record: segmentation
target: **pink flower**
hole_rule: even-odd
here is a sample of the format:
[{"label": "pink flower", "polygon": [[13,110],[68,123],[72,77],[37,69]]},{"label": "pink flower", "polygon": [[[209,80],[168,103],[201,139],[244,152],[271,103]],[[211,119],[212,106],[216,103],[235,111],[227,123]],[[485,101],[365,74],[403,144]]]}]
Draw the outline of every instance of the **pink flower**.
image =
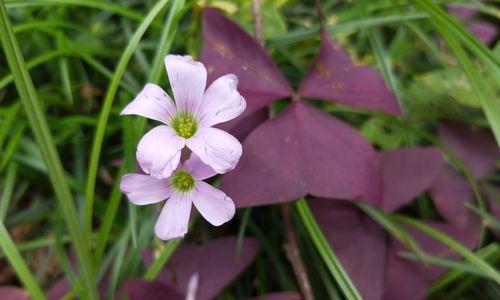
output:
[{"label": "pink flower", "polygon": [[205,92],[207,72],[203,64],[195,61],[189,56],[167,55],[165,59],[165,64],[175,100],[175,104],[164,90],[155,84],[148,83],[132,102],[123,109],[120,115],[138,115],[159,121],[165,124],[151,129],[139,142],[136,154],[137,159],[142,169],[148,174],[158,179],[168,178],[180,162],[181,150],[186,146],[215,171],[222,174],[231,170],[235,167],[242,153],[242,147],[238,140],[229,134],[211,126],[236,118],[246,109],[246,102],[237,90],[238,81],[236,76],[232,74],[224,75],[213,82]]},{"label": "pink flower", "polygon": [[138,174],[126,174],[121,178],[120,189],[127,195],[131,202],[137,205],[144,205],[156,203],[168,199],[165,204],[156,223],[155,230],[157,236],[163,240],[167,240],[184,236],[187,232],[192,202],[203,217],[214,226],[219,226],[233,218],[235,211],[235,206],[232,200],[225,193],[202,181],[213,176],[217,173],[204,163],[195,155],[191,153],[191,157],[176,169],[169,178],[159,179],[148,175]]}]

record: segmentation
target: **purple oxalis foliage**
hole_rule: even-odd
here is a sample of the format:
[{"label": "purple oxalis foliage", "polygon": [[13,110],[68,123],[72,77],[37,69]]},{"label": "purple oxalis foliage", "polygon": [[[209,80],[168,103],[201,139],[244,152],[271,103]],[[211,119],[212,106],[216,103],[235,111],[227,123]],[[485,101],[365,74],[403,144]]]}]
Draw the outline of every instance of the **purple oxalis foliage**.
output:
[{"label": "purple oxalis foliage", "polygon": [[[222,188],[235,202],[238,207],[261,205],[291,201],[307,194],[323,197],[362,200],[376,205],[380,204],[382,186],[377,156],[369,143],[347,124],[300,101],[291,105],[288,109],[257,127],[245,140],[243,156],[236,170],[223,177]],[[247,111],[267,105],[278,99],[290,97],[295,93],[263,48],[247,33],[215,9],[207,8],[204,12],[203,25],[204,43],[201,59],[207,66],[209,80],[227,72],[236,74],[240,80],[239,90],[247,101]],[[299,90],[303,94],[294,96],[295,101],[303,96],[338,102],[354,106],[397,114],[401,113],[397,103],[380,76],[372,68],[355,66],[345,51],[324,35],[324,41],[319,54]],[[325,83],[325,74],[329,75],[336,85]],[[322,65],[321,74],[317,75],[319,65]],[[323,94],[314,94],[315,89]],[[363,82],[362,86],[355,82]]]},{"label": "purple oxalis foliage", "polygon": [[397,115],[402,113],[398,105],[395,97],[388,88],[385,82],[378,72],[371,67],[355,65],[348,53],[335,41],[331,39],[325,30],[322,35],[322,42],[321,47],[315,59],[311,68],[300,86],[299,92],[300,96],[340,103],[359,108],[370,109],[381,111]]},{"label": "purple oxalis foliage", "polygon": [[28,291],[25,290],[15,286],[0,286],[0,299],[5,300],[28,300],[32,298],[29,295]]},{"label": "purple oxalis foliage", "polygon": [[[218,293],[241,273],[252,262],[260,248],[260,244],[258,240],[253,238],[244,238],[239,261],[236,256],[236,245],[237,239],[234,237],[225,237],[209,241],[200,246],[186,243],[182,244],[173,255],[164,269],[155,280],[162,284],[173,288],[178,292],[185,296],[189,281],[193,275],[198,274],[199,278],[199,284],[197,288],[196,299],[200,300],[213,299]],[[152,263],[152,253],[148,251],[145,255],[145,264],[148,265]]]},{"label": "purple oxalis foliage", "polygon": [[254,108],[262,107],[277,99],[287,98],[292,95],[293,91],[286,79],[274,64],[264,48],[258,44],[255,40],[242,29],[227,18],[217,10],[213,8],[205,8],[203,14],[203,32],[204,44],[200,55],[200,59],[206,66],[208,73],[208,81],[211,81],[223,74],[231,73],[236,75],[240,82],[238,89],[245,99],[250,99],[251,105]]},{"label": "purple oxalis foliage", "polygon": [[381,164],[383,183],[383,201],[382,208],[387,212],[393,212],[405,205],[411,199],[420,194],[432,184],[442,166],[442,154],[439,149],[430,147],[414,147],[394,150],[383,152],[379,154]]},{"label": "purple oxalis foliage", "polygon": [[302,299],[300,295],[300,294],[293,292],[282,292],[278,293],[273,293],[258,297],[249,299],[250,300],[300,300]]},{"label": "purple oxalis foliage", "polygon": [[[397,252],[410,251],[396,240],[391,240],[388,245],[383,230],[366,215],[353,205],[328,199],[310,201],[311,208],[317,220],[329,243],[364,298],[370,300],[385,299],[422,299],[425,295],[429,283],[443,273],[446,269],[435,267],[426,267],[419,263],[400,257]],[[439,149],[416,147],[388,151],[380,154],[382,174],[384,181],[383,207],[387,212],[392,212],[409,203],[417,196],[434,184],[434,180],[442,164],[442,155]],[[458,258],[450,249],[430,237],[408,227],[409,232],[416,240],[425,252],[429,254],[453,259]],[[474,228],[465,229],[442,223],[434,222],[428,222],[431,226],[450,235],[469,248],[473,248],[478,239]]]},{"label": "purple oxalis foliage", "polygon": [[186,298],[173,288],[165,285],[158,282],[137,279],[133,280],[130,280],[124,283],[120,288],[117,299],[142,300],[146,299],[149,300],[161,300],[165,299],[174,300],[183,300]]},{"label": "purple oxalis foliage", "polygon": [[354,206],[329,199],[318,199],[309,202],[311,209],[325,236],[333,250],[340,260],[343,266],[364,298],[369,300],[374,299],[380,299],[382,292],[385,267],[385,256],[386,248],[383,230],[376,223],[366,216]]},{"label": "purple oxalis foliage", "polygon": [[[377,157],[370,145],[357,131],[339,120],[306,104],[298,102],[293,104],[284,112],[255,129],[244,142],[244,153],[237,168],[229,176],[225,176],[222,181],[222,187],[228,195],[234,199],[237,206],[252,206],[291,201],[309,194],[322,197],[349,199],[362,199],[373,204],[380,200],[380,192],[381,184]],[[371,195],[367,199],[364,195]]]},{"label": "purple oxalis foliage", "polygon": [[[495,171],[496,167],[496,162],[500,160],[500,152],[497,146],[494,138],[491,132],[485,129],[476,129],[467,124],[453,121],[447,121],[440,124],[438,130],[440,138],[460,160],[463,164],[470,172],[474,180],[479,180]],[[471,210],[466,207],[466,204],[475,200],[474,193],[468,181],[450,166],[447,165],[442,168],[433,185],[430,189],[430,193],[439,212],[446,221],[460,228],[471,227],[478,229],[480,220]]]},{"label": "purple oxalis foliage", "polygon": [[499,33],[498,26],[485,21],[477,20],[478,12],[473,8],[461,6],[452,5],[448,5],[447,8],[448,12],[452,14],[458,18],[461,22],[465,23],[466,28],[475,36],[476,36],[478,40],[487,45],[491,43],[495,40]]}]

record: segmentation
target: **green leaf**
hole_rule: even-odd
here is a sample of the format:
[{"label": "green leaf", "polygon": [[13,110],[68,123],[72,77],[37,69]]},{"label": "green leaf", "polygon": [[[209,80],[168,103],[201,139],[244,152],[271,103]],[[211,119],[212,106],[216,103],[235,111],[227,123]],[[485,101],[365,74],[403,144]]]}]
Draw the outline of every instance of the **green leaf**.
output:
[{"label": "green leaf", "polygon": [[310,237],[323,260],[327,266],[330,272],[338,284],[342,292],[347,299],[363,299],[359,292],[342,266],[340,262],[329,245],[326,239],[321,231],[308,206],[304,198],[295,202],[297,209]]},{"label": "green leaf", "polygon": [[[42,290],[38,285],[36,280],[30,271],[26,263],[23,259],[18,250],[14,242],[11,238],[3,222],[0,219],[0,245],[8,260],[10,264],[23,284],[28,290],[34,299],[46,299]],[[1,4],[3,7],[3,3],[0,3]]]}]

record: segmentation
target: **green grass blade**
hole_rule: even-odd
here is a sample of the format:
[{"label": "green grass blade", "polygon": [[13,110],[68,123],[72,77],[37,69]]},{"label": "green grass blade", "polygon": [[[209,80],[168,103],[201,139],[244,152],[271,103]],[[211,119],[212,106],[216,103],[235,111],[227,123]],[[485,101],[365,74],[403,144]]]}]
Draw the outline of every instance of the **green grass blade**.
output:
[{"label": "green grass blade", "polygon": [[295,202],[297,208],[300,216],[313,242],[326,265],[338,284],[342,292],[347,299],[363,299],[355,286],[342,266],[340,262],[329,245],[326,239],[321,231],[308,206],[304,199],[301,199]]},{"label": "green grass blade", "polygon": [[14,104],[6,111],[6,116],[2,121],[0,128],[0,151],[2,151],[5,140],[13,123],[16,119],[16,117],[21,106],[22,105],[18,102]]},{"label": "green grass blade", "polygon": [[[27,62],[26,66],[28,70],[30,70],[46,62],[58,57],[62,56],[66,54],[67,53],[63,50],[58,49],[53,51],[47,52]],[[8,74],[0,79],[0,89],[3,89],[13,81],[13,76],[12,74]]]},{"label": "green grass blade", "polygon": [[174,239],[167,242],[164,247],[160,253],[158,257],[156,257],[151,265],[147,270],[142,279],[149,280],[154,280],[162,270],[165,264],[172,255],[177,248],[182,242],[182,239]]},{"label": "green grass blade", "polygon": [[125,173],[124,168],[121,168],[118,173],[111,195],[109,199],[105,214],[103,218],[103,222],[100,228],[97,238],[96,246],[94,256],[95,265],[99,266],[102,257],[110,234],[114,219],[116,215],[120,201],[122,198],[122,194],[119,188],[119,183],[122,175]]},{"label": "green grass blade", "polygon": [[500,62],[489,49],[488,49],[463,27],[457,20],[453,18],[438,6],[429,0],[413,0],[413,2],[431,15],[430,21],[440,33],[443,38],[455,55],[468,80],[481,103],[484,112],[495,136],[498,145],[500,146],[500,100],[494,96],[490,89],[484,81],[481,75],[462,47],[461,43],[465,46],[485,62],[490,67],[493,72],[494,78],[500,79]]},{"label": "green grass blade", "polygon": [[[462,270],[455,269],[450,271],[441,277],[437,280],[429,287],[428,294],[429,296],[443,290],[451,284],[455,282],[460,279],[462,279],[465,274]],[[477,251],[477,254],[480,258],[493,263],[498,261],[500,258],[500,246],[494,243],[487,246]]]},{"label": "green grass blade", "polygon": [[407,230],[392,219],[390,215],[375,207],[362,203],[356,203],[361,209],[382,227],[390,233],[394,237],[410,249],[419,257],[423,257],[425,254],[424,252],[418,243],[407,231]]},{"label": "green grass blade", "polygon": [[97,299],[98,297],[92,272],[92,268],[90,260],[90,255],[85,245],[81,225],[78,221],[78,217],[71,192],[65,178],[65,173],[50,130],[31,78],[27,70],[21,50],[13,33],[12,29],[3,0],[0,0],[0,39],[9,65],[13,75],[16,86],[30,123],[34,135],[41,152],[50,177],[51,182],[64,217],[73,242],[73,247],[79,261],[84,282],[90,299]]},{"label": "green grass blade", "polygon": [[430,15],[430,20],[433,22],[440,22],[438,23],[434,23],[435,28],[442,33],[442,29],[448,31],[455,39],[460,41],[485,62],[489,66],[490,66],[495,73],[496,77],[500,76],[500,59],[493,54],[494,53],[482,43],[472,34],[466,29],[463,26],[457,19],[453,17],[436,4],[429,0],[412,0],[415,4]]},{"label": "green grass blade", "polygon": [[15,183],[16,179],[17,171],[17,163],[12,161],[7,169],[7,174],[5,180],[5,184],[2,191],[0,195],[0,221],[4,221],[10,204]]},{"label": "green grass blade", "polygon": [[46,299],[42,290],[38,285],[33,275],[30,271],[27,265],[20,254],[9,234],[3,222],[4,221],[0,221],[0,245],[8,260],[10,264],[23,284],[28,290],[34,299]]},{"label": "green grass blade", "polygon": [[103,10],[115,13],[132,19],[139,20],[139,21],[143,19],[142,15],[135,12],[135,11],[113,3],[112,2],[96,0],[5,0],[6,8],[33,7],[41,6],[43,7],[55,5],[62,5],[66,6],[70,5],[75,6],[81,6]]},{"label": "green grass blade", "polygon": [[467,260],[474,266],[492,279],[498,284],[500,284],[500,273],[494,268],[476,254],[471,251],[447,235],[431,227],[420,221],[404,216],[399,215],[393,217],[397,219],[397,220],[406,223],[439,241],[440,242],[449,247],[462,256]]},{"label": "green grass blade", "polygon": [[88,170],[88,174],[85,197],[85,215],[84,219],[85,237],[88,245],[90,245],[90,235],[92,231],[92,215],[95,187],[98,167],[101,150],[107,123],[118,87],[127,66],[133,54],[136,47],[144,34],[160,11],[161,11],[169,0],[160,0],[150,11],[138,28],[129,42],[122,55],[119,61],[112,79],[105,96],[93,142]]},{"label": "green grass blade", "polygon": [[414,254],[409,252],[399,252],[398,255],[399,256],[406,259],[416,261],[422,261],[430,265],[434,265],[444,267],[450,269],[459,270],[464,273],[467,273],[487,278],[489,279],[489,277],[483,274],[483,272],[474,267],[470,263],[466,263],[449,259],[442,258],[429,255],[425,255],[422,257],[418,257]]}]

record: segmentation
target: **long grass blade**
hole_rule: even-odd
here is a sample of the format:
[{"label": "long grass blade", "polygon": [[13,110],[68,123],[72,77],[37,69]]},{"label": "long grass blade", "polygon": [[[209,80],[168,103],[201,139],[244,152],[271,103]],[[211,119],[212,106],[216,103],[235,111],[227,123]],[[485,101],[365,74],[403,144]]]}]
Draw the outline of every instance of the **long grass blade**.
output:
[{"label": "long grass blade", "polygon": [[474,266],[488,276],[498,284],[500,284],[500,273],[494,268],[476,254],[471,251],[452,238],[445,234],[420,221],[404,216],[398,215],[393,217],[397,219],[397,220],[406,223],[439,241],[440,242],[446,245],[461,255],[467,260]]},{"label": "long grass blade", "polygon": [[10,263],[11,267],[12,267],[23,284],[28,290],[34,299],[46,299],[42,290],[37,283],[37,282],[15,245],[8,232],[4,225],[3,221],[0,221],[0,245],[2,249]]},{"label": "long grass blade", "polygon": [[88,174],[85,197],[85,214],[84,221],[87,245],[90,245],[90,235],[92,231],[92,214],[95,188],[99,159],[107,123],[118,87],[127,66],[140,40],[155,18],[168,2],[168,0],[160,0],[150,11],[138,28],[129,42],[122,55],[119,61],[112,79],[105,96],[93,142],[88,170]]},{"label": "long grass blade", "polygon": [[50,179],[65,220],[68,229],[72,238],[74,250],[80,263],[81,272],[90,299],[97,299],[98,297],[93,278],[92,268],[89,251],[85,246],[81,225],[78,221],[78,217],[71,192],[65,178],[65,173],[50,130],[31,78],[27,70],[25,62],[11,26],[3,0],[0,0],[0,38],[8,63],[13,74],[16,86],[30,123],[31,127],[49,174]]},{"label": "long grass blade", "polygon": [[329,245],[326,239],[321,231],[308,206],[304,199],[301,199],[295,202],[297,208],[300,216],[313,242],[326,265],[338,284],[342,292],[347,299],[363,299],[359,292],[351,280],[338,259]]}]

